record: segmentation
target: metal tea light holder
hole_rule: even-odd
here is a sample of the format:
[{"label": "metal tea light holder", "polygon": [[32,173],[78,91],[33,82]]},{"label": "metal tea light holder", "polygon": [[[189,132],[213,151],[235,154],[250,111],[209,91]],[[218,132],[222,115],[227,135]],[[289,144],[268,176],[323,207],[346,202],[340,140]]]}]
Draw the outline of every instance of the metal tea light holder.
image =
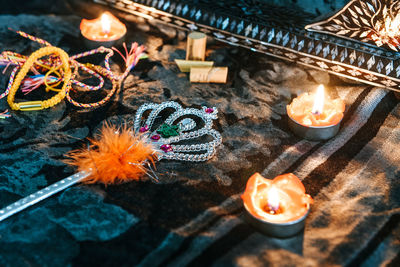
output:
[{"label": "metal tea light holder", "polygon": [[305,193],[305,189],[298,177],[291,173],[282,174],[272,179],[267,179],[258,173],[255,173],[248,179],[245,190],[241,197],[243,201],[244,211],[244,218],[249,224],[262,233],[273,237],[284,238],[293,236],[300,232],[304,228],[306,219],[310,211],[310,206],[313,202],[311,196]]},{"label": "metal tea light holder", "polygon": [[110,12],[106,11],[98,18],[92,20],[82,19],[80,26],[80,36],[85,46],[89,49],[95,49],[101,46],[109,48],[116,46],[122,45],[125,40],[125,38],[127,31],[126,25],[125,25],[116,17]]},{"label": "metal tea light holder", "polygon": [[121,37],[121,38],[115,40],[105,41],[99,41],[91,40],[85,37],[81,34],[80,35],[82,40],[84,44],[87,49],[95,49],[102,46],[105,47],[109,48],[117,46],[121,46],[125,40],[125,38],[126,34]]},{"label": "metal tea light holder", "polygon": [[282,223],[278,223],[270,222],[260,219],[252,215],[247,208],[244,204],[245,212],[245,220],[252,226],[262,233],[272,237],[285,238],[291,237],[295,235],[304,229],[306,219],[310,211],[310,206],[308,203],[307,208],[307,213],[299,219],[292,221]]},{"label": "metal tea light holder", "polygon": [[289,118],[288,123],[289,127],[292,131],[292,132],[298,136],[311,141],[321,141],[330,139],[336,135],[340,129],[341,121],[334,125],[326,126],[305,126],[300,124],[293,119],[289,116],[287,117]]}]

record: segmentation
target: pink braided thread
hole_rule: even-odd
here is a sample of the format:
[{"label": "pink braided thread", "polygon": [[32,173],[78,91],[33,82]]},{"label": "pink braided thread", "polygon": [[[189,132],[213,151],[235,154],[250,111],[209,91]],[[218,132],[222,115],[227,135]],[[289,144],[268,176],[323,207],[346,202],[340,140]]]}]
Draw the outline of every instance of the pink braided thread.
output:
[{"label": "pink braided thread", "polygon": [[25,38],[29,39],[33,41],[41,44],[47,46],[53,46],[50,43],[44,40],[28,34],[24,32],[12,29],[13,28],[7,28],[10,30],[15,32],[21,36]]},{"label": "pink braided thread", "polygon": [[8,109],[6,109],[6,110],[0,113],[0,119],[5,119],[11,117],[11,113],[10,115]]},{"label": "pink braided thread", "polygon": [[10,79],[8,83],[8,85],[5,91],[6,92],[4,92],[0,95],[0,99],[1,99],[8,95],[9,92],[13,82],[16,74],[19,68],[17,65],[12,71],[10,75]]},{"label": "pink braided thread", "polygon": [[[85,84],[81,82],[74,80],[71,82],[79,86],[88,90],[97,90],[103,87],[104,83],[104,79],[100,75],[93,71],[87,68],[83,65],[78,62],[76,62],[78,66],[84,70],[85,71],[94,76],[100,81],[98,85],[97,86],[93,86]],[[39,43],[46,46],[52,46],[50,43],[44,40],[28,34],[24,32],[20,31],[16,31],[10,28],[8,28],[23,37]],[[98,48],[90,51],[76,55],[77,56],[70,57],[71,61],[77,58],[79,58],[85,56],[94,54],[98,52]],[[42,61],[41,63],[45,63],[47,65],[51,67],[55,67],[61,63],[55,64],[59,60],[55,60],[50,57],[48,61],[46,63]],[[25,60],[20,64],[21,67]],[[14,55],[18,55],[16,52]]]},{"label": "pink braided thread", "polygon": [[[71,65],[75,66],[94,76],[99,79],[100,83],[96,86],[91,86],[76,80],[72,80],[72,83],[88,90],[98,90],[104,86],[104,79],[100,74],[92,70],[76,60],[76,59],[99,53],[108,53],[105,57],[105,69],[102,69],[103,75],[111,80],[120,82],[125,78],[140,59],[140,56],[145,49],[143,45],[139,46],[136,42],[132,44],[129,53],[125,43],[123,45],[125,52],[125,56],[113,46],[112,49],[101,47],[72,56],[70,58]],[[0,55],[0,65],[6,65],[6,69],[10,65],[16,65],[11,74],[10,75],[10,79],[6,91],[0,95],[0,99],[8,94],[18,69],[23,65],[27,58],[27,57],[14,52],[6,51]],[[115,75],[111,70],[109,63],[109,59],[114,55],[114,51],[118,52],[125,62],[126,68],[125,72],[120,75]],[[117,87],[113,85],[113,89],[109,93],[104,99],[96,103],[91,103],[85,104],[76,102],[70,97],[69,92],[72,87],[69,87],[66,94],[67,100],[76,106],[86,108],[94,108],[104,104],[109,100],[116,91]],[[23,37],[39,43],[46,46],[51,46],[51,44],[44,40],[33,36],[21,31],[14,31]],[[40,84],[44,82],[44,79],[33,80],[24,87],[24,92],[28,93],[40,86]],[[60,64],[59,59],[51,56],[46,60],[39,60],[40,63],[48,66],[51,68],[56,67]],[[31,70],[36,74],[40,73],[34,68]],[[50,75],[49,79],[56,79],[55,81],[60,80]],[[33,85],[32,89],[28,88]]]},{"label": "pink braided thread", "polygon": [[112,78],[118,81],[121,81],[126,78],[126,77],[134,66],[135,66],[140,59],[140,55],[145,51],[145,47],[143,45],[139,46],[138,47],[138,43],[135,42],[131,44],[131,48],[129,53],[125,43],[123,43],[123,46],[125,50],[125,56],[118,50],[114,47],[112,47],[112,50],[116,51],[123,58],[125,62],[126,68],[125,72],[121,75],[114,75],[111,71],[109,63],[109,59],[113,54],[110,53],[106,55],[105,60],[105,66],[107,70],[111,72],[110,75]]},{"label": "pink braided thread", "polygon": [[[98,52],[103,52],[107,51],[108,52],[105,58],[105,69],[102,69],[103,75],[107,77],[113,81],[113,87],[111,91],[107,94],[105,98],[104,98],[98,102],[94,103],[80,103],[72,99],[70,95],[70,90],[67,90],[66,97],[69,102],[74,105],[78,107],[85,108],[89,108],[91,109],[96,108],[108,102],[117,90],[116,82],[120,83],[129,73],[131,69],[135,66],[140,59],[140,55],[144,52],[144,46],[140,46],[136,43],[132,43],[129,53],[125,44],[125,42],[123,45],[125,49],[126,54],[125,56],[119,51],[113,47],[112,50],[110,49],[100,47]],[[110,68],[109,61],[110,57],[115,53],[112,51],[117,51],[125,61],[126,68],[125,72],[121,75],[116,75],[112,72]],[[78,55],[76,58],[80,56]]]}]

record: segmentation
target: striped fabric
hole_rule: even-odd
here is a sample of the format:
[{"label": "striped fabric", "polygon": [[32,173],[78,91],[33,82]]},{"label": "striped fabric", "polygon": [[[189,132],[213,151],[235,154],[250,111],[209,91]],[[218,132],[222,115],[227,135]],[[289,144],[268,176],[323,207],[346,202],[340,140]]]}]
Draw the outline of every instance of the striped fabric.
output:
[{"label": "striped fabric", "polygon": [[[219,118],[215,126],[223,135],[223,145],[214,158],[207,163],[193,164],[163,161],[156,164],[160,183],[156,185],[149,180],[105,187],[99,185],[77,186],[66,191],[0,223],[0,266],[11,266],[270,266],[400,266],[400,103],[393,92],[340,80],[330,75],[283,62],[244,50],[210,42],[208,56],[217,65],[229,67],[228,84],[190,84],[186,75],[179,72],[172,60],[185,57],[184,35],[163,26],[134,28],[134,23],[126,39],[144,42],[150,59],[140,62],[124,83],[124,87],[109,104],[94,111],[80,112],[64,102],[50,110],[27,113],[13,113],[11,118],[0,121],[0,205],[4,206],[74,172],[61,161],[65,152],[86,144],[85,138],[93,136],[105,121],[130,124],[135,111],[142,103],[175,100],[186,106],[214,106],[219,108]],[[259,172],[269,179],[286,172],[293,172],[300,178],[315,201],[303,232],[291,238],[279,239],[262,235],[244,221],[241,196],[248,178],[255,172]],[[341,129],[336,137],[326,142],[310,142],[294,136],[288,128],[285,107],[298,93],[316,88],[319,83],[324,83],[331,97],[340,97],[346,101],[346,112]],[[77,52],[79,40],[73,33],[79,17],[18,15],[14,16],[0,16],[0,26],[13,25],[37,36]],[[8,33],[0,32],[0,47],[22,53],[29,44],[29,40],[7,38]],[[80,100],[89,102],[99,96],[90,92]],[[27,25],[36,25],[31,32]],[[3,75],[2,85],[7,82]]]},{"label": "striped fabric", "polygon": [[400,141],[400,115],[399,106],[392,94],[382,90],[369,88],[365,91],[347,96],[352,103],[348,111],[343,128],[337,137],[325,143],[312,143],[301,140],[286,149],[262,171],[265,176],[270,177],[289,171],[301,177],[309,193],[316,199],[304,233],[292,238],[282,240],[263,236],[245,223],[241,215],[242,204],[239,197],[240,193],[232,195],[220,204],[209,209],[184,226],[176,229],[163,240],[158,247],[146,256],[141,262],[142,267],[167,263],[173,266],[182,266],[188,264],[192,266],[225,265],[252,266],[281,265],[319,266],[323,264],[333,264],[355,266],[374,266],[380,264],[398,263],[400,225],[399,178],[400,153],[397,147]]}]

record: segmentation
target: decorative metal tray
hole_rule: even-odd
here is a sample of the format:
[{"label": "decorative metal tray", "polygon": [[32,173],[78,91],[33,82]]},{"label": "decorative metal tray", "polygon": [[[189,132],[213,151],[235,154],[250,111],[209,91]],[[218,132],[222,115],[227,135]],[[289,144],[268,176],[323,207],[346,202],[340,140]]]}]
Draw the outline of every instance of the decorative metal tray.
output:
[{"label": "decorative metal tray", "polygon": [[[221,41],[236,46],[241,46],[259,52],[329,72],[333,74],[376,86],[388,88],[400,92],[400,53],[388,45],[364,39],[373,35],[365,33],[365,24],[370,24],[372,34],[377,21],[381,21],[384,16],[396,16],[389,12],[397,11],[391,0],[353,0],[334,16],[320,22],[312,23],[313,15],[300,10],[276,6],[256,0],[226,0],[222,1],[196,0],[190,1],[178,0],[95,0],[93,1],[152,20],[190,31],[201,31]],[[352,33],[344,28],[341,32],[339,27],[348,27],[352,29]],[[373,10],[382,17],[374,16]]]}]

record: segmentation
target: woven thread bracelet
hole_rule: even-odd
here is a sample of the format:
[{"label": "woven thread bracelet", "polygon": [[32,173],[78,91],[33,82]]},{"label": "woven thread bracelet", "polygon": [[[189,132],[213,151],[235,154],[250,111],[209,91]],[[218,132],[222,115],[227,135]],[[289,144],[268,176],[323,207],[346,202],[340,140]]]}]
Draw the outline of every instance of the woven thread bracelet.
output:
[{"label": "woven thread bracelet", "polygon": [[[61,49],[53,46],[50,46],[41,48],[30,55],[21,68],[14,80],[10,89],[7,97],[7,101],[11,108],[14,110],[28,111],[39,110],[51,107],[57,104],[62,101],[65,96],[67,87],[70,85],[71,79],[71,69],[69,65],[69,57],[67,53]],[[63,70],[63,85],[60,91],[55,95],[49,99],[42,101],[31,101],[14,103],[15,95],[23,80],[32,67],[39,58],[50,55],[55,54],[59,56],[62,64],[61,66]]]},{"label": "woven thread bracelet", "polygon": [[[16,31],[19,35],[46,46],[38,50],[28,57],[11,51],[5,51],[0,54],[0,65],[7,66],[14,65],[7,87],[4,93],[0,94],[0,99],[8,95],[7,101],[13,110],[29,111],[38,110],[51,107],[59,103],[65,96],[71,104],[77,107],[92,109],[103,105],[110,100],[120,86],[121,83],[140,59],[141,54],[145,50],[143,46],[133,43],[129,52],[124,42],[125,56],[115,48],[109,49],[110,48],[101,47],[69,57],[67,53],[44,40],[30,35],[20,31]],[[112,88],[102,100],[94,103],[80,103],[72,99],[70,95],[70,90],[80,90],[78,89],[73,89],[72,85],[89,91],[102,89],[104,85],[104,77],[108,78],[112,83]],[[21,85],[22,92],[26,94],[39,87],[42,84],[44,84],[46,92],[53,91],[58,93],[48,100],[40,101],[31,101],[14,103],[15,95]],[[114,51],[118,52],[125,61],[126,69],[121,75],[114,74],[111,70],[109,63],[109,59],[114,55]],[[92,55],[97,53],[106,53],[104,62],[105,68],[87,63],[83,64],[76,59]],[[94,86],[83,83],[77,80],[79,69],[95,77],[99,80],[99,84]],[[26,77],[31,70],[35,75]],[[62,88],[56,88],[63,82]],[[45,56],[49,56],[46,58],[41,58]],[[73,68],[74,73],[71,73]]]}]

